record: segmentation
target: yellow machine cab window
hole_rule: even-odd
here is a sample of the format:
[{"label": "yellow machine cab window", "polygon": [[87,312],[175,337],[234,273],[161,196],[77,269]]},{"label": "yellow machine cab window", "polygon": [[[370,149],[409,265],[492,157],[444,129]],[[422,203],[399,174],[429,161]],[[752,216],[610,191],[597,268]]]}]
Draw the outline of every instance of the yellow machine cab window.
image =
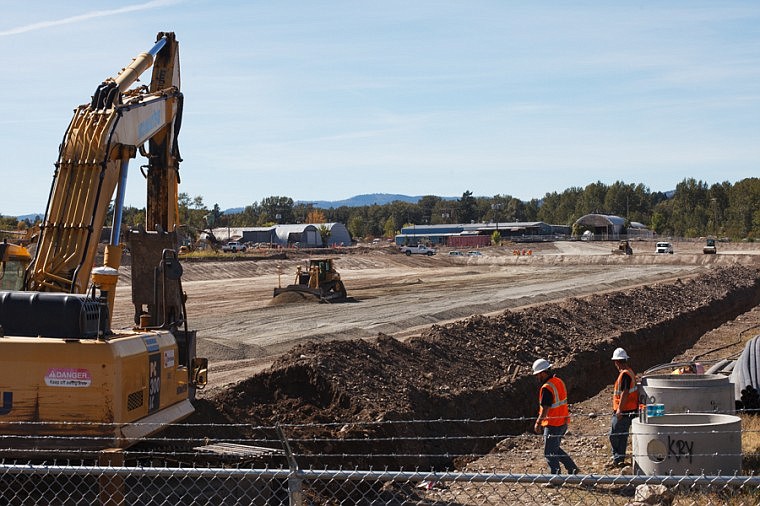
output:
[{"label": "yellow machine cab window", "polygon": [[20,246],[8,243],[4,241],[0,245],[0,290],[21,290],[23,286],[24,276],[25,271],[31,260],[30,255],[26,249]]}]

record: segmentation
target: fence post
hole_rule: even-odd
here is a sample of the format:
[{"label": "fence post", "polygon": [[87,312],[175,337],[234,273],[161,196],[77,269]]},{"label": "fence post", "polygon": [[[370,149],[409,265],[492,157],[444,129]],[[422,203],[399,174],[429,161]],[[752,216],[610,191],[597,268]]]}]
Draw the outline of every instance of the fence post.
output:
[{"label": "fence post", "polygon": [[[125,504],[124,489],[124,477],[116,473],[110,474],[104,472],[98,477],[99,493],[98,503],[102,506],[121,506]],[[101,467],[107,467],[111,468],[124,466],[124,454],[122,448],[111,448],[103,450],[98,453],[98,465]]]},{"label": "fence post", "polygon": [[278,422],[275,427],[278,435],[280,438],[288,461],[290,472],[288,479],[289,506],[303,506],[304,502],[301,471],[291,449],[288,441],[283,432],[281,427]]}]

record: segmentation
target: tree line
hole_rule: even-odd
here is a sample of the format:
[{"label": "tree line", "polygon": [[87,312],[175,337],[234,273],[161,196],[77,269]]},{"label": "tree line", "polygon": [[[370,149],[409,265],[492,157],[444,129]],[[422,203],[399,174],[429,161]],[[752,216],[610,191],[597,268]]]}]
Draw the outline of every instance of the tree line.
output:
[{"label": "tree line", "polygon": [[[469,191],[465,191],[460,198],[453,200],[431,195],[424,196],[416,203],[397,201],[388,204],[318,209],[311,204],[295,203],[292,198],[284,196],[270,196],[246,206],[240,213],[224,214],[216,203],[209,209],[201,196],[192,197],[182,192],[179,198],[180,221],[195,234],[210,228],[268,226],[279,223],[313,223],[344,222],[353,238],[392,237],[405,225],[496,222],[544,222],[549,224],[571,226],[582,216],[592,213],[615,215],[625,218],[627,223],[640,222],[660,235],[691,238],[705,236],[727,237],[733,240],[760,240],[760,178],[747,178],[734,183],[726,182],[711,184],[688,177],[680,182],[672,193],[654,192],[642,184],[629,184],[619,181],[609,185],[599,182],[545,194],[543,198],[524,201],[508,195],[498,194],[492,197],[476,197]],[[123,213],[125,226],[144,224],[145,210],[128,206]],[[20,222],[16,218],[0,216],[0,230],[26,228],[35,224],[29,220]]]}]

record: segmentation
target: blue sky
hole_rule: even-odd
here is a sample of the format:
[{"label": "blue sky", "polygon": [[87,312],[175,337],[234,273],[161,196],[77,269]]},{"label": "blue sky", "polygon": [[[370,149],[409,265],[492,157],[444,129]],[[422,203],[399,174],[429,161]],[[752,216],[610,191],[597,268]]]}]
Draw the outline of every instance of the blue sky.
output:
[{"label": "blue sky", "polygon": [[[224,208],[246,205],[276,194],[300,200],[338,200],[362,193],[457,196],[468,190],[479,196],[510,195],[526,200],[595,181],[641,183],[655,191],[667,191],[688,176],[712,183],[760,176],[760,1],[558,2],[534,1],[267,1],[163,0],[126,2],[71,0],[30,2],[4,1],[0,29],[3,70],[0,74],[0,180],[3,188],[0,211],[4,216],[40,212],[45,209],[59,144],[76,106],[88,102],[97,85],[151,47],[158,31],[174,31],[179,41],[185,110],[180,140],[182,191]],[[144,187],[137,158],[131,165],[126,203],[144,206]]]}]

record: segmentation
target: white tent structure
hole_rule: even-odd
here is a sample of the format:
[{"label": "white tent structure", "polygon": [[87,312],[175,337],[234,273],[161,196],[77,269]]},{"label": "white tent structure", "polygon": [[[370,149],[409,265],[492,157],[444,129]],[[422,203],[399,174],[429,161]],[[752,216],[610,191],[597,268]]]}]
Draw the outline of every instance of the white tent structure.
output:
[{"label": "white tent structure", "polygon": [[575,223],[580,226],[592,231],[595,239],[602,240],[617,240],[625,231],[625,219],[621,217],[612,215],[592,214],[587,214],[578,219]]},{"label": "white tent structure", "polygon": [[[335,222],[336,223],[306,224],[281,224],[268,227],[242,227],[213,229],[213,232],[217,238],[224,241],[231,240],[239,240],[243,242],[266,243],[282,247],[316,248],[321,247],[350,246],[352,241],[349,233],[344,224]],[[326,241],[323,241],[323,231],[326,231]]]}]

